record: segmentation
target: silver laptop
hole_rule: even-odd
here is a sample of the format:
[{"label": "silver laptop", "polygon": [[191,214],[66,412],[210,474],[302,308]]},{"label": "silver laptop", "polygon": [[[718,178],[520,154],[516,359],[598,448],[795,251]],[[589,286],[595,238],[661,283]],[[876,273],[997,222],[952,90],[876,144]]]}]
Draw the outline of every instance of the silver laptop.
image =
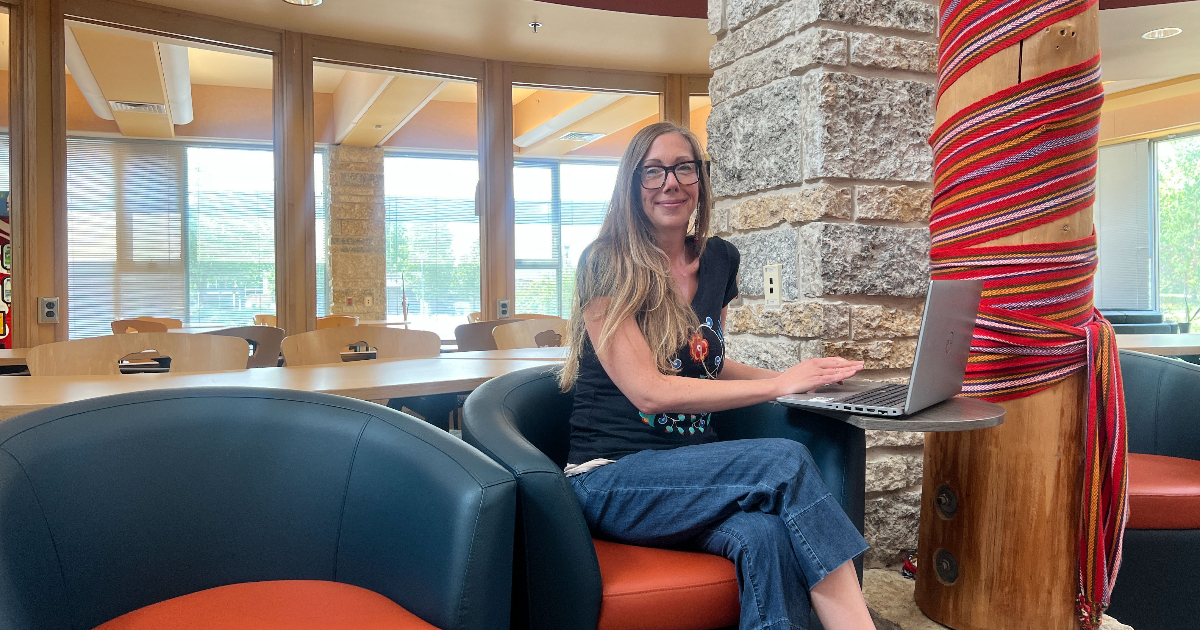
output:
[{"label": "silver laptop", "polygon": [[791,407],[829,409],[857,414],[891,416],[909,415],[959,394],[963,384],[978,307],[982,291],[982,280],[937,280],[930,282],[909,385],[871,383],[863,381],[853,381],[821,387],[807,393],[784,396],[776,400]]}]

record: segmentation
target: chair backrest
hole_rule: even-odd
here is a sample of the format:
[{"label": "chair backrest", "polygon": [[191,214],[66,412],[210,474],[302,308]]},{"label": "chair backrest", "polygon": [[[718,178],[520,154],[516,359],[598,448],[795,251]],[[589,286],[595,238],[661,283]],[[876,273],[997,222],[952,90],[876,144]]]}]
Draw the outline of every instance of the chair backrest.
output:
[{"label": "chair backrest", "polygon": [[1130,452],[1161,455],[1200,460],[1200,423],[1196,423],[1197,411],[1200,407],[1200,367],[1177,359],[1121,349],[1118,354],[1121,368],[1127,417],[1128,447]]},{"label": "chair backrest", "polygon": [[515,497],[512,475],[456,438],[406,414],[353,399],[295,391],[248,388],[197,388],[149,391],[92,399],[52,407],[0,422],[0,603],[0,625],[7,630],[58,630],[93,627],[143,606],[217,586],[265,580],[323,580],[354,584],[387,597],[434,626],[448,630],[485,630],[508,627]]},{"label": "chair backrest", "polygon": [[205,334],[242,338],[250,344],[250,354],[246,367],[250,368],[267,367],[274,367],[278,365],[281,351],[281,343],[285,336],[285,332],[278,327],[254,325],[256,326],[245,326],[211,331]]},{"label": "chair backrest", "polygon": [[167,330],[182,328],[183,324],[182,320],[175,318],[167,318],[143,316],[138,316],[138,320],[158,322],[166,326]]},{"label": "chair backrest", "polygon": [[478,322],[482,320],[482,312],[473,312],[468,314],[467,319],[468,317],[468,323],[473,323]]},{"label": "chair backrest", "polygon": [[380,326],[355,326],[320,330],[289,336],[283,339],[281,348],[287,365],[292,366],[337,363],[343,362],[341,354],[351,345],[365,344],[376,351],[376,359],[419,358],[437,357],[440,353],[441,343],[437,334],[428,331],[397,329]]},{"label": "chair backrest", "polygon": [[242,338],[195,334],[158,332],[160,333],[120,334],[45,344],[31,348],[26,360],[32,376],[68,376],[121,374],[118,361],[132,354],[151,351],[156,352],[158,357],[170,357],[170,373],[236,370],[246,369],[250,344]]},{"label": "chair backrest", "polygon": [[321,330],[340,327],[353,327],[358,325],[358,317],[354,316],[338,315],[330,315],[328,316],[318,317],[316,323],[316,329]]},{"label": "chair backrest", "polygon": [[[517,565],[527,573],[514,579],[515,608],[530,616],[527,628],[541,630],[559,629],[570,630],[595,629],[598,618],[602,593],[599,566],[591,535],[576,498],[562,471],[568,455],[573,394],[560,392],[553,367],[547,366],[522,370],[491,379],[472,392],[464,403],[463,439],[513,472],[518,482],[519,525],[516,534]],[[563,606],[544,605],[548,602],[564,602]],[[523,619],[512,627],[526,627]]]},{"label": "chair backrest", "polygon": [[503,350],[508,349],[546,347],[561,347],[566,339],[567,321],[560,318],[539,318],[498,325],[492,330],[497,349]]},{"label": "chair backrest", "polygon": [[276,327],[277,325],[277,316],[273,314],[256,314],[253,319],[254,325]]},{"label": "chair backrest", "polygon": [[460,325],[455,328],[455,335],[458,351],[465,351],[498,350],[492,332],[497,325],[510,323],[522,320],[510,319],[502,320],[487,320]]},{"label": "chair backrest", "polygon": [[165,333],[168,329],[166,325],[160,322],[141,319],[123,319],[113,321],[109,324],[114,335],[130,333]]}]

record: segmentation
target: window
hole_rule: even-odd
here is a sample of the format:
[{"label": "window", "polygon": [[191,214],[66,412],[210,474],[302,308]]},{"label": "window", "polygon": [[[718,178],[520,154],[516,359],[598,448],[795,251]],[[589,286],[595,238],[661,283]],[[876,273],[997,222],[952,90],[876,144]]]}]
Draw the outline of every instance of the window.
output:
[{"label": "window", "polygon": [[178,41],[68,20],[64,26],[66,82],[69,337],[74,338],[109,334],[111,320],[146,316],[178,318],[186,325],[247,325],[255,315],[275,312],[273,61],[269,55],[185,46]]},{"label": "window", "polygon": [[1200,319],[1200,135],[1192,135],[1155,142],[1157,184],[1158,262],[1158,306],[1168,321],[1191,322]]},{"label": "window", "polygon": [[478,141],[477,84],[453,78],[316,61],[313,66],[314,136],[326,153],[317,168],[317,314],[346,314],[365,320],[409,321],[409,328],[437,332],[443,339],[453,339],[456,326],[467,323],[469,314],[480,310],[480,223],[475,210]]},{"label": "window", "polygon": [[387,296],[388,315],[403,315],[406,306],[411,328],[437,332],[443,339],[454,339],[454,327],[467,323],[469,314],[480,310],[480,244],[479,221],[475,209],[475,196],[479,165],[473,156],[414,154],[387,154],[384,159]]},{"label": "window", "polygon": [[1099,309],[1161,311],[1165,321],[1185,323],[1200,320],[1200,134],[1153,141],[1141,140],[1102,147],[1099,151],[1098,189],[1095,221],[1099,242],[1100,261],[1096,279],[1095,303]]},{"label": "window", "polygon": [[111,320],[146,315],[179,318],[187,324],[249,324],[256,313],[271,313],[275,309],[273,163],[271,148],[219,146],[166,141],[74,137],[68,139],[68,275],[71,300],[70,338],[108,334]]},{"label": "window", "polygon": [[514,195],[516,203],[516,312],[545,314],[569,317],[576,268],[583,249],[596,238],[614,188],[617,169],[616,161],[583,162],[517,160],[514,169]]},{"label": "window", "polygon": [[[12,320],[11,307],[12,236],[9,199],[11,189],[9,173],[10,165],[10,135],[3,132],[0,136],[0,348],[12,348],[13,342],[11,331]],[[0,33],[9,34],[9,16],[7,8],[0,6]],[[7,61],[10,52],[7,38],[0,43],[0,52]],[[0,104],[4,119],[9,120],[9,101],[6,97]],[[6,60],[3,68],[7,74],[9,67]]]}]

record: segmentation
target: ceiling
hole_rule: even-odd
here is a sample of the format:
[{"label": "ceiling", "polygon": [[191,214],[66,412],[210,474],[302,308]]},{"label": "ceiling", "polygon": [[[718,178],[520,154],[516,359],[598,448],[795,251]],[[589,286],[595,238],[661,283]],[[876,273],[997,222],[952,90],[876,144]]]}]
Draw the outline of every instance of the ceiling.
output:
[{"label": "ceiling", "polygon": [[[585,66],[632,67],[645,70],[705,72],[708,48],[715,39],[707,34],[702,20],[629,14],[522,0],[441,0],[432,3],[409,0],[329,0],[315,8],[294,7],[279,0],[149,0],[155,3],[239,19],[363,39],[370,37],[407,46],[486,56],[504,56],[495,51],[510,51],[509,58]],[[1101,45],[1104,56],[1103,71],[1106,90],[1110,94],[1200,72],[1200,0],[1100,11]],[[271,89],[272,64],[269,58],[193,47],[188,54],[193,84]],[[332,94],[347,70],[337,66],[317,64],[314,69],[315,92]],[[435,95],[434,100],[473,102],[476,96],[473,84],[451,84]],[[1164,40],[1143,40],[1141,33],[1166,26],[1182,27],[1184,34]],[[8,66],[7,14],[0,11],[0,69]],[[535,16],[544,23],[535,36],[522,22]],[[628,0],[563,0],[580,4],[604,4]],[[450,44],[467,40],[471,32],[479,34],[479,40],[456,47]],[[532,90],[514,90],[514,103],[531,94]],[[343,16],[363,14],[375,16],[369,23]],[[669,48],[672,52],[657,57],[650,52]],[[621,33],[604,38],[600,33]],[[649,50],[641,42],[654,42]],[[465,18],[451,21],[450,14]]]},{"label": "ceiling", "polygon": [[[1114,81],[1105,87],[1111,93],[1179,76],[1200,73],[1200,2],[1193,1],[1131,8],[1104,10],[1100,12],[1100,40],[1104,81]],[[1145,40],[1140,37],[1145,32],[1162,27],[1177,27],[1183,29],[1183,34],[1163,40]]]},{"label": "ceiling", "polygon": [[[707,32],[707,20],[625,13],[526,0],[329,0],[316,7],[300,7],[277,0],[148,0],[152,4],[299,31],[345,38],[477,57],[546,64],[671,73],[708,73],[708,51],[717,39]],[[535,35],[527,24],[535,19],[543,24]]]}]

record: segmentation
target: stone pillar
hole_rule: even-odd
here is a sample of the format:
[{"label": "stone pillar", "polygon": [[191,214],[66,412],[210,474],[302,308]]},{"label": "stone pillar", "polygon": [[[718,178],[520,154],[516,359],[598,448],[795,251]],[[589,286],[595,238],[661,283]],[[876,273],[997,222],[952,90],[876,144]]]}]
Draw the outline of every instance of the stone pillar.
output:
[{"label": "stone pillar", "polygon": [[330,314],[356,315],[363,320],[386,320],[385,195],[382,147],[331,146],[328,153],[329,184],[327,293]]},{"label": "stone pillar", "polygon": [[[709,0],[709,29],[720,39],[710,52],[712,109],[708,129],[716,207],[713,229],[741,251],[740,300],[731,305],[727,324],[729,356],[736,361],[781,370],[807,358],[835,355],[865,361],[864,377],[904,383],[910,372],[927,282],[932,156],[927,140],[932,130],[936,74],[936,5],[916,0]],[[894,564],[916,550],[922,473],[922,433],[868,432],[866,506],[867,566]],[[782,307],[764,305],[763,265],[782,263]]]}]

